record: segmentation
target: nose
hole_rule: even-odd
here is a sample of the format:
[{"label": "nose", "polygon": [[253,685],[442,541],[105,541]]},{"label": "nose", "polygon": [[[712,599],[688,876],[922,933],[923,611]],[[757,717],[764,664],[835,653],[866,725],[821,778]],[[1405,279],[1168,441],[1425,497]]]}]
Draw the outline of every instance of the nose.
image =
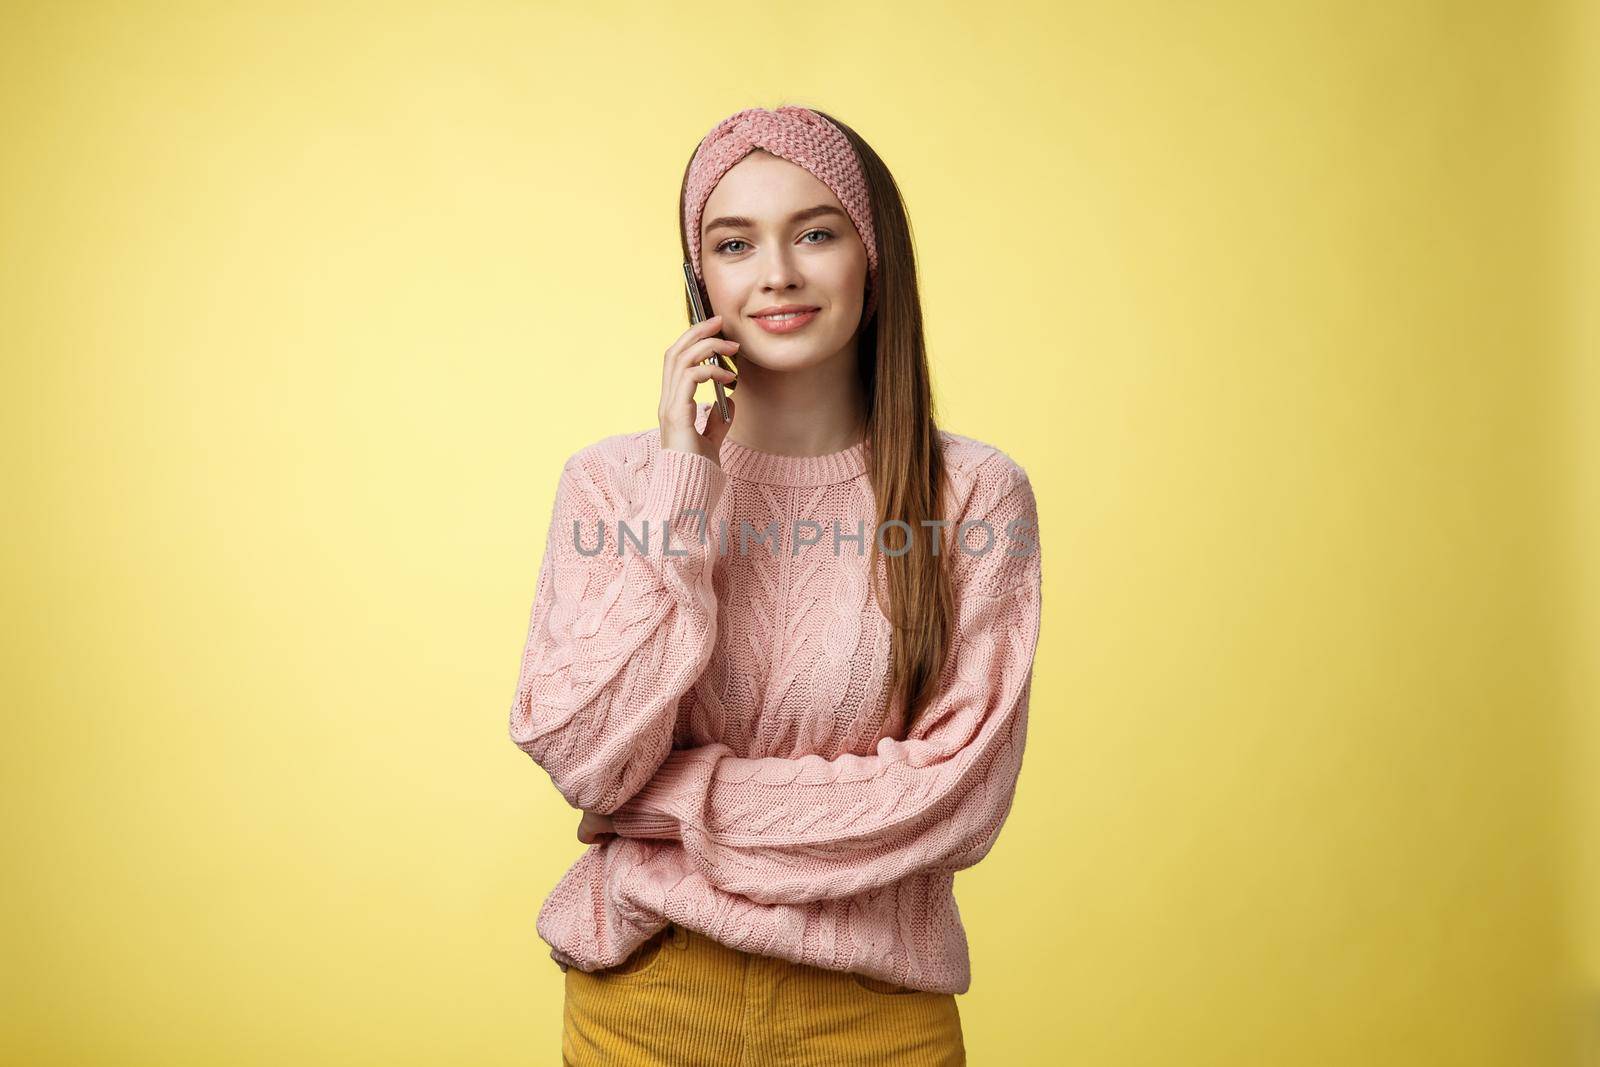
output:
[{"label": "nose", "polygon": [[791,249],[779,243],[777,247],[768,250],[762,265],[761,273],[763,288],[768,291],[775,291],[799,287],[803,280],[800,274],[797,261]]}]

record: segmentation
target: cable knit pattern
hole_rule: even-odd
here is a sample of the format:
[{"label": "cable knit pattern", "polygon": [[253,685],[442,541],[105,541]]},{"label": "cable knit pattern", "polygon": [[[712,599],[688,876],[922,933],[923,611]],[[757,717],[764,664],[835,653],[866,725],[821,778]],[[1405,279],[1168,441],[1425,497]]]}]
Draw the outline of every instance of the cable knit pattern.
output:
[{"label": "cable knit pattern", "polygon": [[[953,894],[954,875],[989,853],[1009,812],[1020,773],[1041,607],[1041,565],[1035,496],[1025,471],[1001,451],[965,436],[940,431],[952,483],[944,545],[954,577],[956,626],[936,694],[909,730],[887,704],[890,628],[870,595],[868,553],[876,519],[868,469],[870,441],[823,457],[777,457],[725,441],[720,466],[695,454],[662,448],[655,429],[607,437],[573,455],[562,472],[511,714],[511,736],[547,773],[572,806],[611,814],[619,836],[590,846],[545,900],[537,925],[557,962],[589,970],[613,966],[670,920],[739,949],[939,992],[964,993],[971,985],[967,943]],[[597,545],[597,521],[607,529],[604,550],[587,556],[574,545],[574,520],[584,549]],[[647,545],[617,546],[619,518]],[[674,518],[663,554],[660,520]]]}]

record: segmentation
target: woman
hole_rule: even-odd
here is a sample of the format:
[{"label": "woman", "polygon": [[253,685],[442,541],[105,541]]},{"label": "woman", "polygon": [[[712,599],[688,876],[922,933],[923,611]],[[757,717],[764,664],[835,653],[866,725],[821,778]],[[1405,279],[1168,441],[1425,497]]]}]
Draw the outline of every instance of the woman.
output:
[{"label": "woman", "polygon": [[[607,437],[571,455],[560,477],[509,732],[582,814],[578,837],[590,846],[547,898],[536,924],[566,976],[563,1053],[566,1064],[957,1064],[966,1062],[956,997],[971,984],[966,940],[952,890],[954,875],[989,852],[1009,811],[1021,763],[1041,600],[1036,502],[1026,472],[1000,450],[935,426],[909,227],[893,177],[855,131],[819,112],[789,106],[739,111],[714,127],[691,156],[679,198],[685,251],[713,317],[686,330],[665,352],[659,426]],[[694,390],[708,380],[739,388],[726,420]]]}]

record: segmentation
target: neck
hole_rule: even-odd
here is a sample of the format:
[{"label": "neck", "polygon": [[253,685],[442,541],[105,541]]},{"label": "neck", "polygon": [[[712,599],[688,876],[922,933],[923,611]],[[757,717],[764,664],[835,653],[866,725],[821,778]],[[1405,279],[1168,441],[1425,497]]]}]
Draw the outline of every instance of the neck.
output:
[{"label": "neck", "polygon": [[747,359],[739,360],[740,382],[734,397],[738,412],[727,439],[747,448],[780,455],[801,456],[822,455],[849,448],[864,439],[868,414],[865,393],[860,383],[854,349],[848,348],[833,360],[798,370],[770,370]]}]

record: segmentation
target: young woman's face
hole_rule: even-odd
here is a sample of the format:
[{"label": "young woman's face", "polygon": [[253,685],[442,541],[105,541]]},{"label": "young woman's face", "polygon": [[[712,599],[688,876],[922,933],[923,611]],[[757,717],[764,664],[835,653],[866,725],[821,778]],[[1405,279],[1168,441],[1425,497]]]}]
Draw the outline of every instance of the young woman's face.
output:
[{"label": "young woman's face", "polygon": [[[828,186],[804,168],[758,149],[733,166],[713,189],[701,217],[701,264],[712,313],[724,315],[723,335],[742,344],[736,357],[771,369],[794,370],[830,359],[853,344],[863,310],[867,272],[866,250],[846,211]],[[755,317],[765,310],[786,305],[800,305],[818,309],[808,322],[785,332],[771,332]]]}]

